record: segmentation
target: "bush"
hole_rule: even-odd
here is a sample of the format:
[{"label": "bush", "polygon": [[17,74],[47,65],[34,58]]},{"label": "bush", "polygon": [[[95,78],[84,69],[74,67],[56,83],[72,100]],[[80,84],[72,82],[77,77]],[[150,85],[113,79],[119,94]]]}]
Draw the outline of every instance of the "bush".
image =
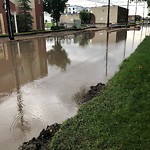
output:
[{"label": "bush", "polygon": [[65,27],[63,26],[53,26],[52,25],[51,30],[58,30],[65,29]]}]

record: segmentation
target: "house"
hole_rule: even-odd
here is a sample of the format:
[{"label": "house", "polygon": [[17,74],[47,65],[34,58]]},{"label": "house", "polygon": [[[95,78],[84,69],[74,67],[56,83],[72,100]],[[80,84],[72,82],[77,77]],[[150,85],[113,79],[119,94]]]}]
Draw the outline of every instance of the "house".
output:
[{"label": "house", "polygon": [[[32,8],[31,14],[33,17],[33,30],[44,30],[44,13],[43,4],[43,0],[32,0],[30,4],[31,10]],[[4,4],[5,0],[0,0],[0,34],[4,34],[8,32],[7,29],[7,20],[5,11],[4,6]],[[16,32],[18,32],[17,25],[16,15],[20,12],[19,11],[18,0],[10,0],[10,7],[11,13],[14,17],[14,20],[16,20],[15,24],[15,28]]]},{"label": "house", "polygon": [[83,10],[85,8],[81,6],[71,5],[67,5],[67,6],[64,11],[65,14],[76,14]]}]

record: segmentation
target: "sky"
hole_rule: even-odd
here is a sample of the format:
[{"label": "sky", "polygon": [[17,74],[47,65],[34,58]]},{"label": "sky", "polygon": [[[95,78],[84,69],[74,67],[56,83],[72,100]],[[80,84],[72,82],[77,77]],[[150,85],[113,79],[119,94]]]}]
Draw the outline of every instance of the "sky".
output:
[{"label": "sky", "polygon": [[[106,5],[108,4],[108,0],[68,0],[68,4],[72,5],[76,5],[86,7],[92,7]],[[137,6],[137,12],[136,14],[141,16],[145,15],[143,16],[146,17],[148,13],[147,6],[147,4],[142,2],[143,3],[138,3]],[[113,5],[117,5],[127,8],[127,0],[110,0],[112,6]],[[129,4],[129,15],[135,15],[136,5],[136,4],[132,2],[132,3]]]}]

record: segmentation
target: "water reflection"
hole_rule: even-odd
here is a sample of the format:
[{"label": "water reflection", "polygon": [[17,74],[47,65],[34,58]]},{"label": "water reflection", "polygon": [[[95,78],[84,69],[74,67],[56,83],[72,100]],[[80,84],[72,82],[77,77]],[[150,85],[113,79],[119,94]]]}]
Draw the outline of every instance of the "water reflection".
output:
[{"label": "water reflection", "polygon": [[[24,117],[23,103],[22,92],[21,94],[20,84],[19,73],[18,68],[17,64],[18,66],[16,55],[16,44],[14,43],[10,43],[11,51],[12,61],[12,65],[15,78],[15,84],[17,96],[17,102],[18,110],[18,114],[13,123],[12,124],[11,130],[15,128],[18,128],[20,130],[20,134],[22,134],[18,137],[24,137],[26,132],[29,132],[30,130],[30,126],[28,122],[29,121],[26,121]],[[17,50],[19,51],[17,51],[19,55],[19,57],[21,57],[20,52],[20,46],[18,42],[17,44]],[[31,44],[32,46],[32,43],[28,43],[29,45]]]},{"label": "water reflection", "polygon": [[[44,39],[34,39],[34,40],[15,43],[7,44],[6,43],[2,44],[1,43],[0,58],[0,68],[4,68],[2,69],[4,70],[0,71],[0,93],[9,93],[13,91],[16,87],[15,81],[16,77],[16,75],[19,76],[19,80],[17,81],[19,85],[23,85],[24,84],[32,81],[47,75],[48,71],[47,70],[46,49],[46,44]],[[13,48],[15,50],[12,50],[12,46]],[[13,68],[15,68],[15,71],[14,70]],[[15,73],[14,72],[17,72],[17,74]],[[13,56],[13,60],[12,58]]]},{"label": "water reflection", "polygon": [[[118,69],[121,62],[132,53],[132,46],[136,47],[143,38],[145,34],[141,37],[141,31],[125,31],[111,32],[104,31],[84,33],[83,35],[70,35],[66,37],[62,37],[40,38],[24,41],[13,43],[13,45],[9,43],[0,44],[0,67],[2,68],[0,71],[0,119],[4,121],[0,123],[0,134],[5,136],[0,136],[0,149],[15,149],[24,141],[26,141],[39,134],[39,131],[46,126],[56,122],[60,123],[69,117],[71,117],[76,114],[78,108],[76,104],[73,100],[78,101],[88,91],[90,86],[95,85],[100,82],[105,83],[111,78]],[[144,27],[142,31],[146,31]],[[135,37],[133,40],[133,34]]]},{"label": "water reflection", "polygon": [[106,76],[107,78],[108,68],[108,51],[109,47],[108,49],[109,43],[108,44],[109,40],[109,32],[107,32],[106,45]]},{"label": "water reflection", "polygon": [[[106,70],[106,74],[105,72],[106,78],[108,74],[108,65],[109,61],[108,63],[109,55],[108,57],[109,51],[109,43],[110,45],[121,42],[122,41],[124,41],[124,49],[123,47],[124,51],[123,58],[125,58],[126,45],[127,35],[127,30],[121,30],[120,32],[120,30],[116,32],[108,32],[110,31],[106,32],[106,42],[105,41],[106,45],[106,62],[105,60],[106,64],[106,68],[105,66]],[[102,34],[100,34],[104,36],[105,39],[105,36]],[[111,50],[111,47],[110,48]]]},{"label": "water reflection", "polygon": [[127,35],[124,41],[124,49],[123,47],[124,51],[123,57],[125,60],[126,56],[126,47],[127,39]]},{"label": "water reflection", "polygon": [[[110,44],[117,43],[118,43],[125,40],[127,37],[127,30],[118,30],[120,31],[113,32],[109,32],[109,42]],[[100,43],[105,44],[106,42],[107,36],[108,36],[107,32],[103,31],[99,32],[95,32],[95,36],[93,37],[92,42],[93,44]]]},{"label": "water reflection", "polygon": [[31,127],[29,126],[31,126],[28,121],[29,120],[25,119],[25,114],[24,109],[25,105],[23,103],[23,99],[21,90],[20,88],[17,92],[17,99],[18,113],[15,118],[11,126],[10,131],[14,133],[14,131],[17,131],[18,130],[18,135],[16,134],[17,132],[15,133],[14,137],[15,135],[15,139],[17,136],[17,139],[22,138],[20,139],[25,141],[26,137],[26,134],[29,133],[30,133]]},{"label": "water reflection", "polygon": [[59,38],[57,36],[54,40],[55,42],[53,46],[52,45],[52,49],[47,52],[48,59],[48,63],[52,66],[54,66],[54,65],[60,68],[64,71],[65,71],[68,65],[70,65],[71,62],[69,58],[68,57],[67,53],[66,53],[65,49],[63,49],[62,45],[61,47],[61,42]]},{"label": "water reflection", "polygon": [[91,38],[92,40],[95,36],[95,32],[86,32],[84,33],[75,35],[74,38],[74,43],[79,43],[80,46],[84,47],[88,45],[90,41]]},{"label": "water reflection", "polygon": [[132,48],[132,52],[134,50],[134,46],[135,36],[135,31],[134,29],[133,35]]},{"label": "water reflection", "polygon": [[142,41],[143,31],[143,27],[142,25],[141,29],[140,42]]}]

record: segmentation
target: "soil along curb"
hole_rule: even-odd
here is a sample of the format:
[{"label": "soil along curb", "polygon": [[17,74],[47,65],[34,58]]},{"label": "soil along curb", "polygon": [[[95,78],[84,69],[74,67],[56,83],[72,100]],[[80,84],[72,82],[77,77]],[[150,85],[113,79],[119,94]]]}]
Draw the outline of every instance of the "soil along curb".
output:
[{"label": "soil along curb", "polygon": [[46,150],[48,146],[49,142],[57,131],[60,129],[60,124],[54,123],[56,124],[50,125],[52,126],[47,126],[47,128],[42,130],[37,138],[33,137],[32,140],[31,140],[28,142],[24,142],[22,146],[19,147],[19,150]]},{"label": "soil along curb", "polygon": [[145,39],[131,56],[123,62],[118,73],[110,80],[103,91],[102,91],[100,96],[98,96],[88,103],[80,107],[78,114],[74,117],[66,121],[62,124],[61,129],[53,138],[50,145],[49,149],[62,150],[60,149],[68,150],[66,149],[77,150],[84,149],[88,150],[95,149],[93,150],[110,149],[118,149],[123,150],[127,149],[131,150],[140,149],[150,149],[150,68],[150,37],[146,37]]},{"label": "soil along curb", "polygon": [[99,83],[95,86],[91,86],[89,91],[82,96],[76,99],[75,98],[75,103],[76,101],[77,105],[82,105],[82,104],[87,102],[91,100],[96,96],[98,96],[99,93],[104,89],[105,85],[106,84],[100,83]]}]

